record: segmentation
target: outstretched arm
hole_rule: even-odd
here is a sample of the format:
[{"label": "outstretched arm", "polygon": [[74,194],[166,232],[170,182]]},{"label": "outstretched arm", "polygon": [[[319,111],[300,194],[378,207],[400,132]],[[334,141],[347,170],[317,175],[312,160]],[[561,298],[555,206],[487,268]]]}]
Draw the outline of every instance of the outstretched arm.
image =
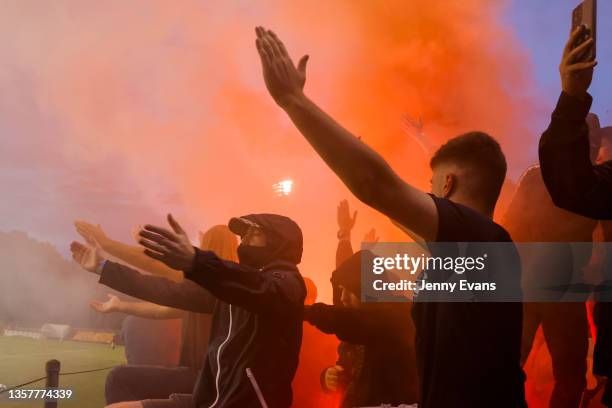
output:
[{"label": "outstretched arm", "polygon": [[178,309],[202,313],[212,313],[216,300],[210,293],[200,286],[188,280],[183,280],[179,282],[174,282],[165,278],[149,275],[145,275],[129,267],[106,260],[101,256],[99,247],[85,245],[78,242],[73,242],[70,249],[74,260],[82,267],[90,272],[100,275],[99,283],[103,284],[125,294],[153,303]]},{"label": "outstretched arm", "polygon": [[92,301],[90,302],[90,306],[95,310],[101,313],[105,313],[118,312],[149,319],[170,319],[181,318],[185,315],[185,311],[171,307],[159,305],[149,302],[129,302],[121,300],[116,296],[108,293],[108,300],[104,302]]},{"label": "outstretched arm", "polygon": [[218,299],[256,313],[295,317],[302,309],[306,292],[304,283],[297,270],[263,272],[256,269],[221,259],[211,251],[204,251],[194,248],[190,243],[186,233],[172,216],[168,214],[168,221],[172,230],[147,224],[140,234],[140,242],[145,248],[146,254],[177,270],[182,270],[185,274],[185,278],[195,282],[208,290]]},{"label": "outstretched arm", "polygon": [[183,279],[183,274],[179,271],[170,268],[161,262],[150,257],[145,254],[143,248],[135,245],[129,245],[119,241],[114,240],[107,236],[103,229],[98,225],[94,225],[84,221],[76,221],[75,225],[77,232],[89,243],[92,239],[97,242],[102,250],[113,257],[143,271],[175,281],[179,281]]},{"label": "outstretched arm", "polygon": [[435,205],[430,196],[403,181],[380,155],[345,129],[307,97],[303,92],[307,57],[303,57],[296,68],[283,45],[272,31],[258,27],[256,44],[262,63],[264,79],[268,90],[278,105],[284,109],[298,129],[326,163],[340,178],[357,198],[413,231],[427,241],[433,241],[436,237],[438,220]]}]

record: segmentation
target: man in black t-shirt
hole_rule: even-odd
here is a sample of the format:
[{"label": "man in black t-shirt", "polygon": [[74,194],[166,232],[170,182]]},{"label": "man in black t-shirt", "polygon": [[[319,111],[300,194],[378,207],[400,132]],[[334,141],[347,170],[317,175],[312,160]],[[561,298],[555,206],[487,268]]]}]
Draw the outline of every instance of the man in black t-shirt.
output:
[{"label": "man in black t-shirt", "polygon": [[[472,132],[452,139],[436,152],[431,162],[433,172],[431,196],[402,180],[381,156],[331,118],[303,93],[308,55],[294,65],[283,44],[273,32],[262,27],[256,27],[256,44],[261,60],[266,87],[277,104],[285,111],[301,133],[328,165],[360,200],[381,212],[425,242],[505,242],[512,247],[510,236],[503,228],[491,220],[506,172],[506,162],[498,142],[482,132]],[[418,371],[420,378],[420,408],[435,408],[526,407],[524,396],[524,376],[520,367],[522,308],[520,303],[417,303],[413,309],[416,326]],[[503,271],[497,270],[504,280],[518,287],[520,282],[520,268],[516,251],[511,249],[489,259],[489,264],[503,266]],[[514,269],[504,266],[507,260],[517,265]]]}]

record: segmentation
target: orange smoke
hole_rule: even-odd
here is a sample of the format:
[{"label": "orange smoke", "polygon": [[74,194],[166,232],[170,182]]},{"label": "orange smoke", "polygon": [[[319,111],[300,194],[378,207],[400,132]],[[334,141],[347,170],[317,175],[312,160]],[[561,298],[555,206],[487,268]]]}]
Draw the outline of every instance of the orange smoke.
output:
[{"label": "orange smoke", "polygon": [[[505,2],[488,0],[369,0],[229,2],[186,1],[179,3],[161,1],[85,3],[66,0],[53,2],[15,2],[5,5],[0,26],[8,61],[35,79],[36,108],[59,124],[64,137],[53,142],[63,147],[67,160],[91,163],[120,161],[150,201],[142,205],[156,208],[160,215],[172,209],[192,234],[239,214],[262,211],[280,212],[295,218],[305,231],[305,254],[302,269],[317,282],[321,300],[332,300],[328,277],[333,268],[336,239],[335,210],[338,201],[351,195],[317,157],[265,91],[254,45],[254,25],[266,25],[278,33],[295,59],[306,53],[311,55],[305,92],[345,125],[386,156],[404,178],[427,190],[428,186],[428,156],[400,130],[400,117],[406,113],[424,119],[425,131],[436,145],[461,132],[477,129],[489,132],[501,142],[513,166],[526,167],[524,146],[537,138],[526,131],[534,107],[522,98],[530,85],[528,63],[509,29],[499,21]],[[356,248],[364,232],[375,226],[382,240],[407,239],[383,217],[351,200],[351,204],[360,211],[353,239]],[[285,178],[294,180],[294,191],[287,197],[277,197],[271,185]],[[114,214],[101,214],[96,223],[113,224]],[[143,220],[133,213],[134,224],[158,220]],[[159,202],[160,191],[173,199]]]}]

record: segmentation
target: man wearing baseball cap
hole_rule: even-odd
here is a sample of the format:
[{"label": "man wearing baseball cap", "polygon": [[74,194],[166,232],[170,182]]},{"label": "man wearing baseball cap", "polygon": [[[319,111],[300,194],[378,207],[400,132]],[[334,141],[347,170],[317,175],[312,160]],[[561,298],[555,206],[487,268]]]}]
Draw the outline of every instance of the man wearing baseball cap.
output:
[{"label": "man wearing baseball cap", "polygon": [[[140,244],[144,246],[146,254],[183,273],[185,277],[203,288],[202,296],[210,297],[213,319],[207,357],[192,395],[172,394],[169,399],[137,401],[113,404],[113,408],[210,407],[255,407],[286,408],[291,405],[292,397],[291,383],[297,367],[302,337],[302,314],[306,291],[304,282],[296,265],[301,262],[303,239],[299,226],[287,217],[274,214],[252,214],[229,220],[229,229],[241,237],[238,253],[239,263],[220,259],[214,252],[201,250],[190,243],[188,236],[170,214],[167,218],[172,230],[147,224],[140,233]],[[96,248],[73,242],[72,249],[74,259],[87,269],[104,275],[114,269],[129,268],[106,261],[99,255]]]}]

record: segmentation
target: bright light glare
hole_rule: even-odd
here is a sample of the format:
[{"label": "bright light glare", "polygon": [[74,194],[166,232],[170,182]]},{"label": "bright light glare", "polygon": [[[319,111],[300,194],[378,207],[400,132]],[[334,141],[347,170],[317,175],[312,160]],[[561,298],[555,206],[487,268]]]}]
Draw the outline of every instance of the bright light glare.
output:
[{"label": "bright light glare", "polygon": [[285,180],[280,181],[277,183],[273,184],[273,189],[276,195],[279,196],[288,196],[292,191],[293,186],[293,182],[290,178]]}]

